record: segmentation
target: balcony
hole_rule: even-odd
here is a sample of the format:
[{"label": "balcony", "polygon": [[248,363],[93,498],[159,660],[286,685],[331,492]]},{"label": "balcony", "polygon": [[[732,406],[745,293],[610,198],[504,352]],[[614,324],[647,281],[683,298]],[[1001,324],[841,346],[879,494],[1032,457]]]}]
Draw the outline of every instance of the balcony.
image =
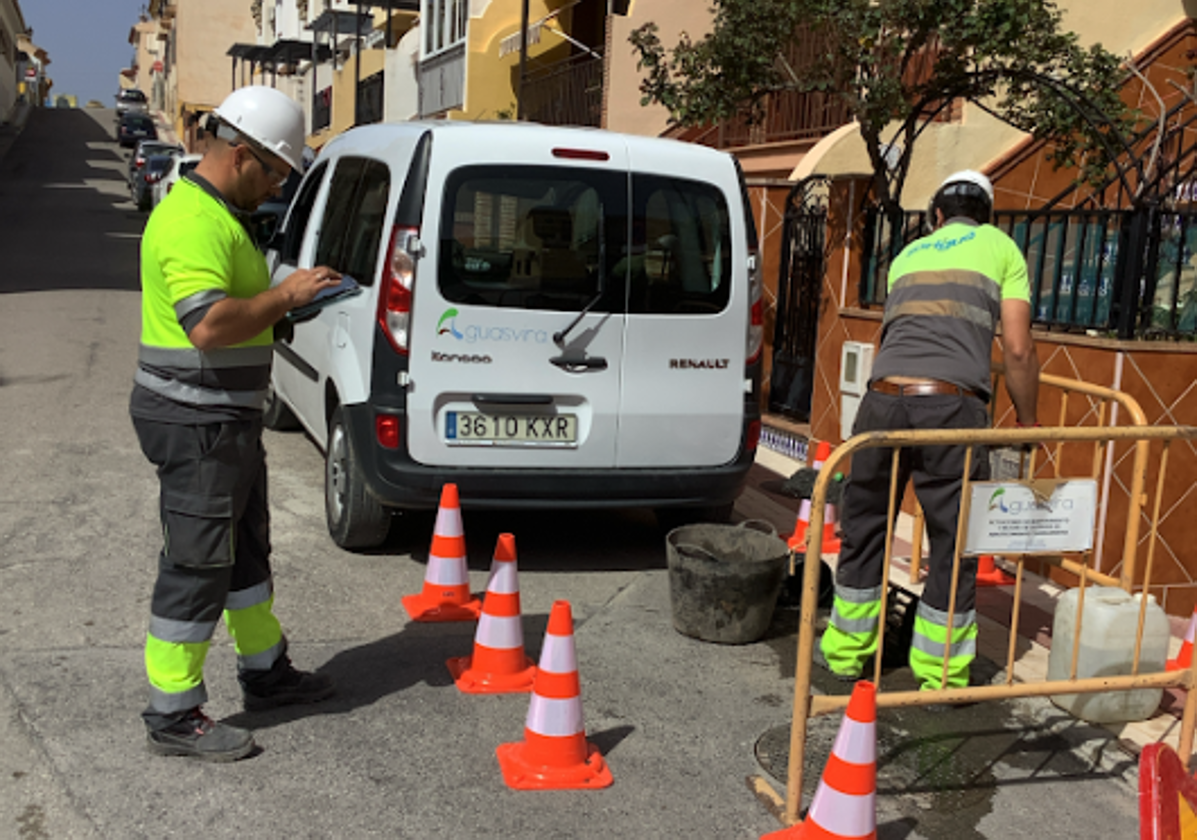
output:
[{"label": "balcony", "polygon": [[720,149],[726,149],[767,144],[817,140],[852,120],[852,116],[846,104],[836,96],[824,93],[802,93],[787,91],[768,95],[763,103],[764,118],[757,122],[750,122],[747,116],[742,116],[707,127],[685,138],[692,141]]},{"label": "balcony", "polygon": [[523,87],[525,119],[548,125],[560,125],[601,127],[604,59],[590,54],[580,54],[562,61],[527,73]]}]

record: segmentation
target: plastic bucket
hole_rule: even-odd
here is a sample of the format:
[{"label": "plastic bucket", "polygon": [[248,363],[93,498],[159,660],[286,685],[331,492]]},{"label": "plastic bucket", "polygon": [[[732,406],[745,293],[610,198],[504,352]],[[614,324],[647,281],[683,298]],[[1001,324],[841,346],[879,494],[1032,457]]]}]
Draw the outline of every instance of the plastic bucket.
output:
[{"label": "plastic bucket", "polygon": [[769,626],[785,572],[789,549],[768,523],[751,520],[736,525],[716,524],[694,524],[673,529],[666,537],[672,616],[675,629],[682,634],[707,641],[729,644],[749,643],[761,638]]}]

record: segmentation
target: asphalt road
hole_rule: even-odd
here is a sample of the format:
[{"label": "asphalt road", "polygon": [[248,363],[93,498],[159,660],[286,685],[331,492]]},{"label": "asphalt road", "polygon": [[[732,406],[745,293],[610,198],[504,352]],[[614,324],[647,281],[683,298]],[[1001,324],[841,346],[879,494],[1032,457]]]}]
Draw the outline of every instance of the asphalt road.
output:
[{"label": "asphalt road", "polygon": [[[209,765],[148,755],[139,715],[145,696],[142,650],[158,542],[156,482],[137,445],[126,410],[138,339],[137,243],[144,219],[126,199],[123,155],[111,140],[111,111],[38,111],[0,164],[0,496],[0,838],[322,837],[571,838],[752,838],[779,826],[744,783],[764,770],[781,777],[793,671],[793,611],[779,610],[766,640],[747,646],[705,645],[673,631],[662,535],[649,513],[465,512],[473,588],[482,590],[497,533],[517,535],[527,651],[536,658],[551,603],[566,598],[573,606],[587,730],[608,759],[616,783],[602,791],[516,793],[504,787],[494,747],[522,738],[526,695],[478,697],[458,693],[443,662],[471,650],[473,625],[417,625],[407,621],[399,599],[420,589],[433,519],[428,513],[404,518],[384,549],[366,555],[339,551],[328,538],[322,517],[322,457],[303,434],[268,434],[277,607],[299,666],[327,671],[339,684],[338,696],[319,706],[248,716],[239,707],[231,640],[219,629],[208,661],[209,713],[255,729],[261,752],[232,765]],[[880,838],[1129,837],[1136,831],[1133,772],[1102,737],[1040,704],[952,718],[919,712],[883,716]],[[811,786],[816,782],[838,720],[813,726]]]}]

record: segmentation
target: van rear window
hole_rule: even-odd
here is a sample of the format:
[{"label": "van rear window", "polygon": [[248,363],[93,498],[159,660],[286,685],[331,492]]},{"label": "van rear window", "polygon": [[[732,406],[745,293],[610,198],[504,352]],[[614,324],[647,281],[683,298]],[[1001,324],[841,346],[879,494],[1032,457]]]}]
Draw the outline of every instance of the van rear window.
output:
[{"label": "van rear window", "polygon": [[447,179],[441,224],[439,279],[441,294],[452,303],[577,312],[603,291],[595,311],[658,314],[718,313],[726,307],[730,296],[732,256],[728,206],[720,189],[704,182],[642,174],[632,175],[630,200],[627,175],[594,169],[526,166],[474,166],[456,170]]},{"label": "van rear window", "polygon": [[636,314],[697,314],[722,312],[730,297],[732,261],[728,207],[722,192],[712,184],[670,177],[634,174],[632,187],[633,209],[632,251],[629,268],[628,312]]},{"label": "van rear window", "polygon": [[439,280],[442,296],[455,303],[544,310],[579,311],[603,291],[603,298],[593,309],[597,311],[623,311],[623,276],[613,272],[626,249],[627,225],[626,177],[616,173],[563,167],[510,166],[477,166],[458,169],[447,180],[441,225]]}]

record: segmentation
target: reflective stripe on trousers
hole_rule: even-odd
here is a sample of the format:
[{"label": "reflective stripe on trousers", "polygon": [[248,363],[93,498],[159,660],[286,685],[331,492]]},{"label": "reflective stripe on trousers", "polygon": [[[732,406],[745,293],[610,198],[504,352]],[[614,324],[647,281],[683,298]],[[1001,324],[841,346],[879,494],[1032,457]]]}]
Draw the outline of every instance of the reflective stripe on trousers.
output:
[{"label": "reflective stripe on trousers", "polygon": [[[207,695],[203,679],[203,669],[216,621],[188,621],[151,616],[145,651],[145,663],[150,686],[150,706],[156,713],[169,714],[190,709],[207,701]],[[272,610],[273,597],[271,581],[267,580],[243,590],[228,593],[224,615],[226,624],[236,643],[239,670],[268,670],[286,648],[280,625]]]},{"label": "reflective stripe on trousers", "polygon": [[876,652],[878,637],[878,625],[881,609],[881,586],[865,589],[855,589],[837,585],[830,622],[822,637],[822,652],[832,670],[838,674],[856,676],[862,672],[866,663]]},{"label": "reflective stripe on trousers", "polygon": [[969,668],[976,654],[976,641],[978,634],[975,609],[957,613],[953,617],[951,637],[951,644],[947,646],[948,660],[947,684],[942,686],[945,646],[948,641],[947,613],[928,606],[920,601],[915,618],[910,660],[912,670],[924,689],[955,688],[967,687],[969,680]]}]

